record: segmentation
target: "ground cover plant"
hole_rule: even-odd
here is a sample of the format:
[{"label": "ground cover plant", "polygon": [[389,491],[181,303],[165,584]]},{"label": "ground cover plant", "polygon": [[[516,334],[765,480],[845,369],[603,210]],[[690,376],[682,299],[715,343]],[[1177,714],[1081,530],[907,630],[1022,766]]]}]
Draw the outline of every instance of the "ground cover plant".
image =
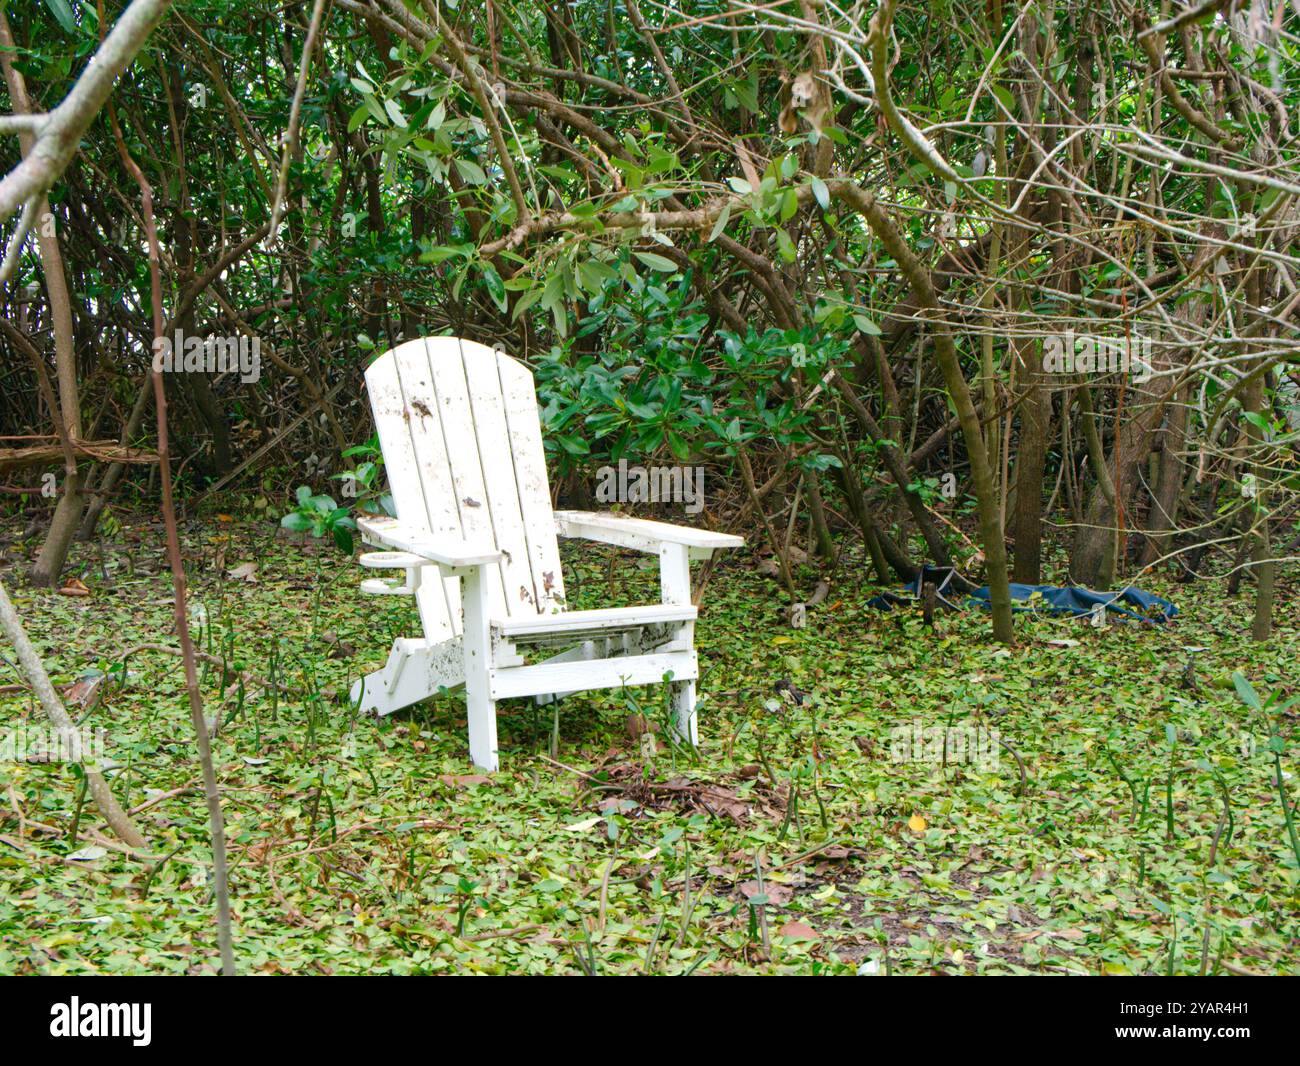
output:
[{"label": "ground cover plant", "polygon": [[[918,612],[874,612],[857,557],[803,630],[791,630],[750,557],[723,563],[712,579],[698,635],[706,665],[700,753],[673,749],[653,687],[571,697],[558,715],[517,701],[502,714],[503,769],[491,777],[470,772],[464,748],[464,702],[452,696],[378,723],[351,715],[342,693],[415,618],[408,601],[357,599],[357,567],[326,543],[288,544],[271,523],[209,513],[186,531],[198,644],[205,652],[204,706],[222,724],[213,744],[226,815],[238,960],[247,972],[435,972],[1158,973],[1293,972],[1296,953],[1298,871],[1277,789],[1269,734],[1294,742],[1294,715],[1263,715],[1239,699],[1231,676],[1240,670],[1261,694],[1294,691],[1295,598],[1288,597],[1277,650],[1262,653],[1241,632],[1242,600],[1170,584],[1181,614],[1164,629],[1026,618],[1015,650],[980,641],[981,614],[942,614],[929,629]],[[91,839],[68,839],[78,781],[66,763],[5,767],[5,847],[0,856],[0,969],[15,973],[211,972],[211,858],[177,657],[148,650],[169,627],[169,585],[154,523],[124,520],[116,536],[74,564],[90,596],[29,592],[19,601],[57,682],[94,690],[73,712],[114,736],[115,790],[152,839],[149,860],[124,855],[89,809],[81,817]],[[633,557],[571,554],[565,559],[580,606],[644,600],[655,580]],[[3,696],[9,720],[38,722],[40,710],[12,691]]]}]

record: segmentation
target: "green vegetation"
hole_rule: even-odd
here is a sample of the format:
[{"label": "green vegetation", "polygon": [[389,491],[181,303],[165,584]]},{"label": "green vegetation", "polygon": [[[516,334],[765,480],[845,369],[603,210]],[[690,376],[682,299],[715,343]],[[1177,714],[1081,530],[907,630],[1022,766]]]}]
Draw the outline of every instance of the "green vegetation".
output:
[{"label": "green vegetation", "polygon": [[[1294,688],[1298,614],[1289,596],[1275,650],[1262,654],[1241,635],[1244,605],[1207,588],[1161,587],[1183,610],[1166,629],[1022,618],[1017,649],[987,644],[981,615],[943,615],[931,630],[914,613],[867,610],[861,559],[852,558],[805,630],[790,630],[746,555],[718,566],[707,590],[698,636],[706,668],[699,757],[639,734],[639,715],[657,729],[656,689],[579,695],[562,702],[553,756],[551,710],[511,701],[501,715],[503,770],[489,779],[468,771],[462,702],[453,695],[379,722],[354,719],[341,693],[415,623],[409,601],[357,596],[358,569],[325,543],[285,544],[272,524],[206,514],[186,543],[205,620],[196,639],[218,661],[204,666],[206,711],[223,722],[214,744],[230,845],[237,960],[242,972],[683,972],[1104,973],[1294,972],[1300,872],[1280,807],[1269,734],[1294,735],[1294,716],[1281,708],[1251,709],[1236,696],[1232,674],[1240,669],[1261,693]],[[106,687],[76,714],[110,732],[114,790],[151,839],[147,857],[66,839],[78,786],[67,765],[0,766],[7,816],[0,844],[0,972],[212,972],[210,853],[178,658],[140,650],[118,671],[119,654],[168,631],[170,603],[156,525],[125,524],[114,540],[75,559],[90,597],[25,592],[18,601],[59,683],[102,671]],[[631,556],[565,552],[570,591],[578,607],[650,600],[655,577]],[[997,731],[997,764],[894,761],[899,726],[911,737],[914,725]],[[40,723],[39,711],[12,693],[0,697],[6,722]],[[775,690],[784,679],[808,697],[800,707]],[[1283,757],[1284,786],[1296,800],[1295,760]],[[248,580],[224,575],[254,561]],[[258,691],[277,677],[285,692]]]}]

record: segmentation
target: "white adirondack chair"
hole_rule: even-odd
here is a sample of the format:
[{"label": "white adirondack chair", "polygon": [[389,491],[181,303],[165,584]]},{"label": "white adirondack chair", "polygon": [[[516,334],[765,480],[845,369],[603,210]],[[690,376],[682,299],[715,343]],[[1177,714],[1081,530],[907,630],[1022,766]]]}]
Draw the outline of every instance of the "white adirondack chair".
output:
[{"label": "white adirondack chair", "polygon": [[[489,771],[499,767],[495,703],[504,698],[533,696],[543,702],[575,691],[661,682],[670,674],[675,728],[681,738],[697,743],[695,682],[698,676],[689,562],[744,543],[740,537],[608,514],[552,510],[536,399],[530,371],[522,364],[479,343],[447,336],[403,343],[373,363],[365,374],[397,517],[358,520],[364,541],[392,550],[362,555],[364,567],[405,570],[405,581],[370,579],[361,584],[366,593],[415,595],[424,637],[396,639],[386,665],[357,682],[351,693],[362,709],[388,715],[447,688],[466,685],[471,760]],[[578,611],[567,609],[556,534],[622,546],[660,556],[661,604]]]}]

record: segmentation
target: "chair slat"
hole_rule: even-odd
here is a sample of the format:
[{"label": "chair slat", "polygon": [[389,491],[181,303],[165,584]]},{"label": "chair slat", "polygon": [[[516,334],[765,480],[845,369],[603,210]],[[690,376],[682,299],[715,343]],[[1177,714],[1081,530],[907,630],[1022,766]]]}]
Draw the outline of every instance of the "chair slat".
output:
[{"label": "chair slat", "polygon": [[505,609],[509,618],[536,616],[540,599],[527,547],[528,543],[509,435],[496,351],[471,341],[460,341],[460,354],[467,384],[473,423],[476,429],[487,495],[498,548],[510,553],[501,565]]},{"label": "chair slat", "polygon": [[[490,543],[500,548],[485,483],[485,466],[498,462],[507,442],[482,432],[475,421],[466,380],[460,340],[448,336],[425,339],[425,353],[432,381],[434,397],[432,402],[438,418],[443,449],[436,461],[446,461],[451,486],[449,511],[455,510],[463,539],[473,543]],[[504,610],[502,564],[494,564],[488,572],[490,601],[494,617]]]},{"label": "chair slat", "polygon": [[[399,519],[405,522],[432,532],[415,446],[405,414],[406,409],[395,353],[390,353],[374,363],[366,373],[367,387],[385,461],[385,469]],[[433,578],[422,583],[417,600],[426,638],[432,641],[447,639],[460,633],[459,612],[451,607],[445,582]]]},{"label": "chair slat", "polygon": [[548,614],[565,610],[564,588],[540,426],[540,421],[532,377],[528,368],[499,352],[497,362],[520,506],[527,543],[527,553],[536,589],[536,605],[539,613]]}]

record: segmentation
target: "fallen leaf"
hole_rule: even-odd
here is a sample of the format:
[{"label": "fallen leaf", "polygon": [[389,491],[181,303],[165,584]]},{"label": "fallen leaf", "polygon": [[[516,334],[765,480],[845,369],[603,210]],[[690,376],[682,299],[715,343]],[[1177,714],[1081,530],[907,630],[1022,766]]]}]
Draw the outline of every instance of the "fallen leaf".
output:
[{"label": "fallen leaf", "polygon": [[254,581],[257,568],[256,562],[245,562],[227,571],[227,578],[233,580]]},{"label": "fallen leaf", "polygon": [[90,589],[82,582],[78,579],[70,577],[58,591],[60,595],[78,597],[87,597],[91,595]]},{"label": "fallen leaf", "polygon": [[778,932],[780,936],[808,940],[817,939],[817,934],[812,928],[802,922],[790,921],[780,927]]},{"label": "fallen leaf", "polygon": [[591,829],[604,820],[601,816],[595,816],[573,824],[564,827],[565,831],[577,833],[585,832]]},{"label": "fallen leaf", "polygon": [[925,832],[927,826],[927,821],[920,815],[914,813],[908,820],[908,828],[917,833]]},{"label": "fallen leaf", "polygon": [[643,714],[633,714],[627,716],[625,720],[625,727],[630,737],[635,740],[647,733],[658,733],[658,725],[650,721]]},{"label": "fallen leaf", "polygon": [[755,880],[745,882],[738,886],[741,893],[746,899],[753,899],[761,895],[766,897],[766,902],[776,906],[782,906],[789,903],[793,895],[793,890],[786,886],[769,882],[765,883],[760,887],[759,882]]},{"label": "fallen leaf", "polygon": [[84,677],[63,690],[65,702],[78,704],[83,707],[89,706],[94,699],[104,681],[104,674],[95,676]]},{"label": "fallen leaf", "polygon": [[445,774],[440,776],[438,780],[447,785],[458,788],[466,788],[491,783],[491,778],[487,776],[478,774],[456,775]]}]

